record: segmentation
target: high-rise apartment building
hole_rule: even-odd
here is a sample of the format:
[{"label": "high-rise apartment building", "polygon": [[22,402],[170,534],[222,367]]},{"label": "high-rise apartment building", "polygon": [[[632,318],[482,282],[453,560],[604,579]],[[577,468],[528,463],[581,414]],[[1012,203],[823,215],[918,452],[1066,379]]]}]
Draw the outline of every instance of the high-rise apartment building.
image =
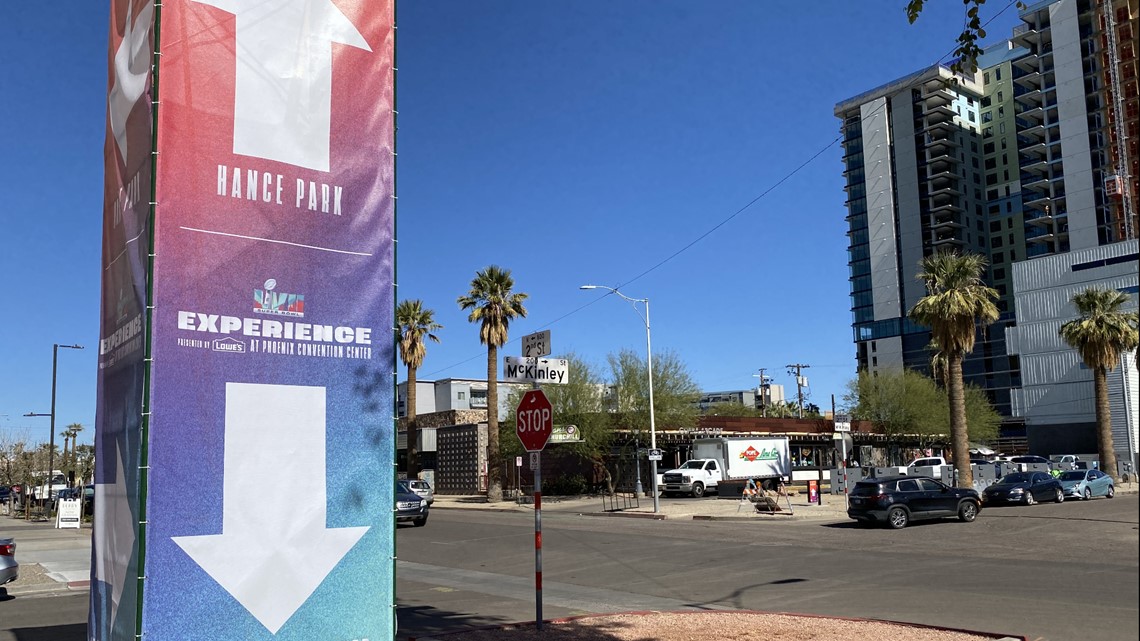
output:
[{"label": "high-rise apartment building", "polygon": [[[1060,310],[1029,310],[1030,298],[1019,299],[1013,266],[1031,259],[1112,245],[1106,256],[1128,256],[1120,241],[1136,237],[1138,107],[1136,47],[1138,0],[1050,0],[1026,6],[1012,38],[986,50],[973,77],[955,76],[948,67],[936,65],[836,104],[835,114],[842,122],[847,200],[851,295],[857,366],[872,372],[885,367],[929,368],[928,331],[907,321],[906,314],[926,292],[915,276],[921,258],[943,248],[987,256],[987,281],[1000,293],[1001,320],[980,333],[977,346],[963,364],[967,381],[985,388],[1006,420],[1005,433],[1027,437],[1033,448],[1032,417],[1021,389],[1024,340],[1015,351],[1006,345],[1007,330],[1016,339],[1017,314],[1030,313],[1035,320],[1060,317]],[[1035,369],[1034,387],[1048,386],[1048,376]],[[1087,420],[1072,421],[1085,430]]]}]

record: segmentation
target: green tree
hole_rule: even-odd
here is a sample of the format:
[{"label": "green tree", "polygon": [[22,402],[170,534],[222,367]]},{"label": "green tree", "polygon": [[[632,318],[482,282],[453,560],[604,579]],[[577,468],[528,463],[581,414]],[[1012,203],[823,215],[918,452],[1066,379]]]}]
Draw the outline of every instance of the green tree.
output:
[{"label": "green tree", "polygon": [[[983,52],[978,43],[987,36],[982,23],[980,12],[986,0],[963,0],[963,4],[967,7],[964,17],[963,29],[957,39],[958,45],[954,53],[959,59],[952,65],[952,69],[958,72],[968,72],[973,73],[977,68],[977,59]],[[908,0],[906,7],[906,11],[910,24],[915,23],[924,8],[925,0]],[[1016,5],[1018,9],[1025,9],[1027,5],[1017,0]]]},{"label": "green tree", "polygon": [[424,307],[420,299],[401,301],[395,311],[398,336],[398,347],[401,360],[407,368],[407,391],[406,406],[407,428],[407,453],[406,472],[408,478],[417,478],[420,470],[418,443],[419,430],[416,421],[417,381],[417,369],[422,366],[426,353],[425,339],[440,343],[439,338],[433,332],[444,327],[434,320],[434,311]]},{"label": "green tree", "polygon": [[[568,361],[568,379],[566,384],[544,386],[543,391],[552,405],[554,425],[576,425],[582,442],[548,446],[543,456],[576,456],[589,460],[602,475],[608,477],[605,463],[614,436],[612,416],[604,410],[605,393],[607,388],[598,370],[575,353],[569,353],[557,357]],[[513,388],[508,397],[509,415],[500,428],[501,448],[504,458],[521,455],[525,453],[515,433],[516,409],[524,390]],[[607,482],[612,492],[612,484],[607,477]]]},{"label": "green tree", "polygon": [[[843,397],[854,419],[873,423],[877,430],[892,437],[915,437],[921,449],[944,443],[951,433],[949,415],[944,409],[947,405],[947,393],[931,379],[915,371],[901,368],[881,370],[876,377],[865,371],[848,383],[848,392]],[[1001,418],[982,388],[967,386],[964,393],[970,441],[990,442],[996,437]]]},{"label": "green tree", "polygon": [[499,435],[497,377],[497,349],[507,342],[510,320],[528,315],[523,303],[528,294],[513,292],[514,282],[510,272],[494,264],[476,273],[467,295],[458,297],[457,302],[461,309],[470,311],[468,321],[480,324],[480,342],[488,347],[487,372],[488,398],[488,459],[489,473],[488,500],[495,502],[502,501],[502,483]]},{"label": "green tree", "polygon": [[905,436],[919,437],[920,447],[928,447],[944,435],[945,397],[932,380],[913,370],[899,368],[882,370],[876,375],[861,370],[857,378],[848,383],[848,393],[843,397],[855,420],[870,421],[878,431],[895,439]]},{"label": "green tree", "polygon": [[927,295],[918,301],[909,314],[912,320],[931,329],[933,340],[937,342],[946,358],[946,388],[948,395],[950,415],[949,419],[954,460],[960,485],[971,488],[973,482],[968,453],[969,445],[962,363],[966,355],[974,349],[977,325],[989,325],[998,319],[999,313],[994,301],[998,299],[998,292],[984,283],[980,277],[986,265],[984,257],[974,254],[960,255],[956,253],[942,251],[923,258],[918,278],[925,283]]},{"label": "green tree", "polygon": [[1063,323],[1058,333],[1066,343],[1077,350],[1083,362],[1093,373],[1098,445],[1101,469],[1119,482],[1111,426],[1111,414],[1107,385],[1107,372],[1115,368],[1124,352],[1137,349],[1138,343],[1137,317],[1135,313],[1122,312],[1121,308],[1128,302],[1130,296],[1116,290],[1090,287],[1073,296],[1072,301],[1079,314],[1079,318]]},{"label": "green tree", "polygon": [[[700,396],[700,390],[683,362],[674,351],[666,351],[653,357],[653,388],[655,425],[659,428],[677,429],[696,426],[699,413],[697,402]],[[616,354],[610,354],[607,358],[610,367],[612,392],[610,402],[612,410],[616,412],[617,427],[634,432],[647,430],[649,423],[649,391],[646,361],[633,351],[626,349]]]}]

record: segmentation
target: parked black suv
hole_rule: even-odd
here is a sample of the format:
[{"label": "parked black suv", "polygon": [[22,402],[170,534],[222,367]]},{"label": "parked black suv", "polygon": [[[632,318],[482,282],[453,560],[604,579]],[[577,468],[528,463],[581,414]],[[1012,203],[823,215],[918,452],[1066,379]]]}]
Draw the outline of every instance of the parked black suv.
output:
[{"label": "parked black suv", "polygon": [[849,496],[848,516],[864,524],[885,523],[895,529],[901,529],[913,520],[930,519],[956,516],[963,522],[973,522],[982,507],[978,492],[972,489],[950,487],[931,478],[922,476],[895,476],[866,479],[855,484]]}]

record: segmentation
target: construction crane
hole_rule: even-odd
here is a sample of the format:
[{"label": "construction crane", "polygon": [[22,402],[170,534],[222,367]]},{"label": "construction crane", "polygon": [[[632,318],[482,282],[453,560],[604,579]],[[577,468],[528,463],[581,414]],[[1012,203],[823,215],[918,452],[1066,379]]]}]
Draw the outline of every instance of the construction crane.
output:
[{"label": "construction crane", "polygon": [[1112,126],[1116,141],[1115,175],[1106,177],[1106,192],[1110,180],[1121,196],[1121,209],[1124,239],[1128,240],[1136,238],[1135,211],[1133,199],[1133,183],[1129,174],[1127,131],[1125,121],[1125,109],[1119,70],[1120,60],[1117,39],[1117,30],[1112,0],[1099,0],[1099,6],[1103,15],[1109,56],[1108,65],[1109,87],[1113,108]]}]

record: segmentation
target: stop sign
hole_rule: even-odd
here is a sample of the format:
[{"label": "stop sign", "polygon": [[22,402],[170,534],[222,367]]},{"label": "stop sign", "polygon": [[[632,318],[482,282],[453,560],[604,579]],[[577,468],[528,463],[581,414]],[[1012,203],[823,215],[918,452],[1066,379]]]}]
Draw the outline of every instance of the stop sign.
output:
[{"label": "stop sign", "polygon": [[516,417],[516,432],[525,450],[533,452],[543,450],[552,433],[553,425],[551,404],[545,395],[541,390],[530,390],[524,394],[517,408]]}]

